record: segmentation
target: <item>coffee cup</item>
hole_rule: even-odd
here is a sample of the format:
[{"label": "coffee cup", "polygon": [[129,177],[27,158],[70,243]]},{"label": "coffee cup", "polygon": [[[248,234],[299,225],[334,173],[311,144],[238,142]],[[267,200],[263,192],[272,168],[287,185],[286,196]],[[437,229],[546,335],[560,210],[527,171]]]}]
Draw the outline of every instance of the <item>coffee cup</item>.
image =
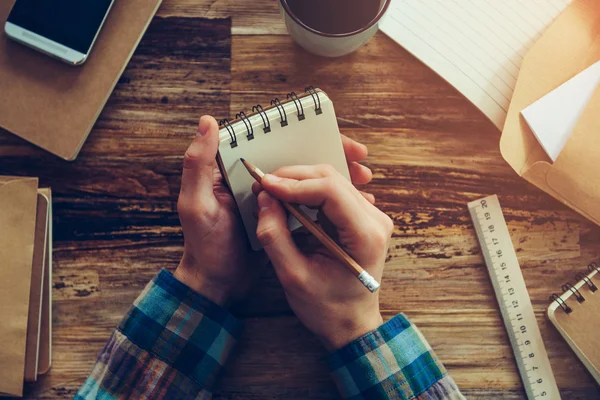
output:
[{"label": "coffee cup", "polygon": [[279,5],[289,33],[298,44],[308,51],[319,56],[332,57],[339,57],[350,53],[356,50],[366,43],[377,31],[381,20],[390,6],[391,0],[360,0],[350,1],[320,0],[316,1],[300,0],[280,0]]}]

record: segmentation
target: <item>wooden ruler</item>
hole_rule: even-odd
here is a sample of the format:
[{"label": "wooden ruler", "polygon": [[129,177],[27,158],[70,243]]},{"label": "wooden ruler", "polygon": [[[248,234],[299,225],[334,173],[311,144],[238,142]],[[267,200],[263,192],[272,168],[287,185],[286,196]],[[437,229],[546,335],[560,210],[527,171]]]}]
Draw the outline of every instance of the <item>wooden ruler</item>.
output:
[{"label": "wooden ruler", "polygon": [[539,329],[521,270],[497,196],[493,195],[467,204],[469,209],[477,234],[505,325],[527,395],[529,399],[560,399],[560,395]]}]

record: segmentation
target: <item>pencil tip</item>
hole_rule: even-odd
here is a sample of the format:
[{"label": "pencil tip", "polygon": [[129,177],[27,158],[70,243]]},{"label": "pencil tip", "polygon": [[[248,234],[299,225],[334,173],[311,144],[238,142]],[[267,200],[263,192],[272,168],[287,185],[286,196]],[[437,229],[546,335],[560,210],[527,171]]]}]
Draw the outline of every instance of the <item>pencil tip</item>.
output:
[{"label": "pencil tip", "polygon": [[244,158],[240,158],[241,162],[245,162],[245,159]]}]

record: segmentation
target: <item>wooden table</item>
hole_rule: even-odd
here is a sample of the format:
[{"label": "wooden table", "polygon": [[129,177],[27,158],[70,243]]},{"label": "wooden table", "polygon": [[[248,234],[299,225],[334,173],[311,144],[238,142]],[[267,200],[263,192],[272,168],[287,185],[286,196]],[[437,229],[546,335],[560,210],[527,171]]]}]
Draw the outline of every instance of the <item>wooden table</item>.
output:
[{"label": "wooden table", "polygon": [[[596,385],[544,316],[548,296],[600,254],[600,229],[522,180],[504,162],[498,150],[499,132],[466,99],[381,32],[357,53],[335,61],[311,56],[295,45],[285,31],[275,0],[166,0],[76,162],[65,163],[4,132],[0,133],[0,174],[40,176],[42,184],[52,186],[55,198],[54,307],[54,363],[50,374],[25,389],[29,398],[71,398],[90,371],[96,356],[125,311],[149,279],[162,267],[174,269],[182,253],[182,237],[175,206],[180,182],[182,155],[194,134],[198,116],[207,113],[222,118],[311,84],[325,89],[333,99],[342,132],[370,146],[368,165],[375,174],[369,189],[377,197],[378,205],[394,219],[396,227],[384,276],[381,302],[385,319],[404,311],[422,330],[465,394],[471,398],[524,398],[524,393],[487,273],[466,208],[469,201],[494,193],[499,194],[558,383],[565,399],[586,399],[600,396]],[[322,358],[325,351],[293,316],[271,269],[262,276],[249,300],[234,311],[246,321],[245,334],[216,391],[216,399],[329,399],[337,396]]]}]

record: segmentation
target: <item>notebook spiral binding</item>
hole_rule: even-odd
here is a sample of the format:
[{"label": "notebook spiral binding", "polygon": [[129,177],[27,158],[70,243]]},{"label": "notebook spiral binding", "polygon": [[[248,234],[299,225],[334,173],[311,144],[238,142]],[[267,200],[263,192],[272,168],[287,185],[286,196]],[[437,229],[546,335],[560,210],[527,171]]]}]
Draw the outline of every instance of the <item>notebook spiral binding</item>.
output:
[{"label": "notebook spiral binding", "polygon": [[[585,298],[577,288],[569,283],[565,283],[562,287],[563,292],[566,293],[570,291],[577,301],[577,302],[582,303],[585,301]],[[575,275],[578,282],[583,282],[589,289],[592,293],[597,291],[598,288],[592,279],[591,279],[585,274],[580,272]],[[556,302],[565,313],[569,314],[573,311],[563,299],[557,294],[555,293],[550,296],[550,300]],[[589,272],[593,272],[596,271],[600,276],[600,264],[597,262],[593,262],[588,265]]]},{"label": "notebook spiral binding", "polygon": [[[252,112],[260,116],[263,124],[262,129],[265,134],[271,132],[271,121],[262,106],[259,104],[252,107]],[[254,127],[250,118],[242,111],[236,115],[236,118],[243,122],[246,129],[246,135],[249,141],[255,139],[254,131]],[[302,121],[306,119],[305,111],[303,106],[301,100],[295,92],[288,93],[286,98],[294,102],[297,112],[298,120]],[[270,104],[276,108],[279,114],[281,127],[288,127],[288,117],[285,109],[279,98],[272,99]],[[316,116],[323,114],[319,92],[312,86],[305,88],[305,93],[310,95],[314,103]],[[226,128],[231,140],[230,144],[233,149],[238,146],[237,135],[234,128],[230,123],[229,119],[224,119],[219,122],[219,126]]]}]

